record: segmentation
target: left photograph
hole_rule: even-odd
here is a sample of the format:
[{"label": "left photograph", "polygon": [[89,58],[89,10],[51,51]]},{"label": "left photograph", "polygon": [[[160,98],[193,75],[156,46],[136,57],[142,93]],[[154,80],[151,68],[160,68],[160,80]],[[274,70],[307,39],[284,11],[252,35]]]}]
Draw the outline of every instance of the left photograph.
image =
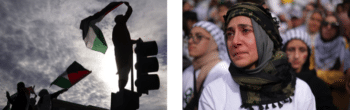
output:
[{"label": "left photograph", "polygon": [[20,1],[16,0],[5,0],[0,3],[0,77],[0,109],[7,110],[84,110],[134,110],[138,109],[153,110],[163,110],[167,109],[167,17],[167,0],[148,0],[144,1],[130,0],[123,1],[109,0],[68,0],[64,1],[24,0]]}]

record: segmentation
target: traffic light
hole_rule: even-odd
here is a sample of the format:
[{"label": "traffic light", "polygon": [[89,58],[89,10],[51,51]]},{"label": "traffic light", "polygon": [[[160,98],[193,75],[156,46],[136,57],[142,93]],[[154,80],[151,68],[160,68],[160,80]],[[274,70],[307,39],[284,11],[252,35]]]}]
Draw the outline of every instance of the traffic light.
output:
[{"label": "traffic light", "polygon": [[152,56],[158,54],[158,50],[157,43],[154,41],[144,42],[140,39],[138,39],[136,45],[135,52],[137,55],[137,62],[135,66],[137,71],[137,78],[135,84],[137,87],[137,91],[139,94],[140,95],[143,93],[148,94],[148,90],[154,90],[159,89],[160,83],[158,75],[154,74],[148,74],[148,72],[155,72],[159,70],[159,63],[156,57]]}]

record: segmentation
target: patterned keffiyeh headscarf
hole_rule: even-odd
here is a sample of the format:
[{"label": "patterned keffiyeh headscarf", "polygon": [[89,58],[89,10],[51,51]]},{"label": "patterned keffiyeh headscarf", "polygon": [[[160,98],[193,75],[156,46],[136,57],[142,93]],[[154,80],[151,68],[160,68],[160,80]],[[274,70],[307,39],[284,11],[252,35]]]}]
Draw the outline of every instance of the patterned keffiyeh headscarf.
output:
[{"label": "patterned keffiyeh headscarf", "polygon": [[230,58],[228,56],[226,45],[224,37],[224,33],[219,27],[212,23],[207,21],[200,21],[196,23],[192,26],[195,27],[200,27],[204,29],[209,32],[214,39],[218,47],[219,56],[221,60],[226,61],[228,63],[230,63]]},{"label": "patterned keffiyeh headscarf", "polygon": [[[237,67],[233,62],[230,65],[229,70],[234,81],[240,85],[240,90],[242,102],[241,108],[253,109],[252,106],[255,105],[259,106],[259,109],[264,109],[262,105],[266,105],[266,109],[270,107],[275,108],[277,104],[281,108],[284,103],[292,102],[292,99],[290,97],[294,95],[296,77],[288,62],[287,55],[283,52],[279,50],[282,45],[282,39],[279,33],[278,28],[278,24],[268,11],[268,10],[257,4],[247,2],[243,3],[238,3],[231,7],[225,16],[225,29],[231,20],[231,19],[237,16],[245,16],[251,18],[252,23],[257,47],[258,54],[258,58],[257,65],[255,69],[246,69]],[[226,42],[228,37],[225,37]]]}]

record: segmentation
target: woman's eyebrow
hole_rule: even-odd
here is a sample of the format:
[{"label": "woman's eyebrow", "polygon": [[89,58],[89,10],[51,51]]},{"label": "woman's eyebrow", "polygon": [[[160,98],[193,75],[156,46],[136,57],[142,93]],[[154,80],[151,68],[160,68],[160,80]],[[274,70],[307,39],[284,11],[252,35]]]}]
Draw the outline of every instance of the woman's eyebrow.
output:
[{"label": "woman's eyebrow", "polygon": [[[252,25],[246,24],[238,24],[238,27],[243,28],[244,28],[248,27],[253,28]],[[234,29],[233,27],[229,27],[224,31],[230,31]]]},{"label": "woman's eyebrow", "polygon": [[244,27],[242,28],[246,27],[250,27],[253,28],[252,25],[246,24],[238,24],[238,27]]}]

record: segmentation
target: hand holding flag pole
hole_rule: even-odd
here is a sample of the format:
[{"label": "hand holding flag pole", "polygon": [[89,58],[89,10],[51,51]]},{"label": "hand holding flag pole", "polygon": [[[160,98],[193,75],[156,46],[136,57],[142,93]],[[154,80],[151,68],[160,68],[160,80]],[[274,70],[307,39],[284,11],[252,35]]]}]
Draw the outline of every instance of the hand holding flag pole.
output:
[{"label": "hand holding flag pole", "polygon": [[82,20],[80,26],[81,31],[82,29],[83,38],[85,42],[87,47],[93,50],[105,53],[107,49],[107,45],[104,37],[102,32],[95,24],[101,21],[104,17],[106,15],[111,11],[113,10],[122,4],[124,2],[112,2],[104,8],[99,12],[96,13],[92,16],[90,16]]}]

